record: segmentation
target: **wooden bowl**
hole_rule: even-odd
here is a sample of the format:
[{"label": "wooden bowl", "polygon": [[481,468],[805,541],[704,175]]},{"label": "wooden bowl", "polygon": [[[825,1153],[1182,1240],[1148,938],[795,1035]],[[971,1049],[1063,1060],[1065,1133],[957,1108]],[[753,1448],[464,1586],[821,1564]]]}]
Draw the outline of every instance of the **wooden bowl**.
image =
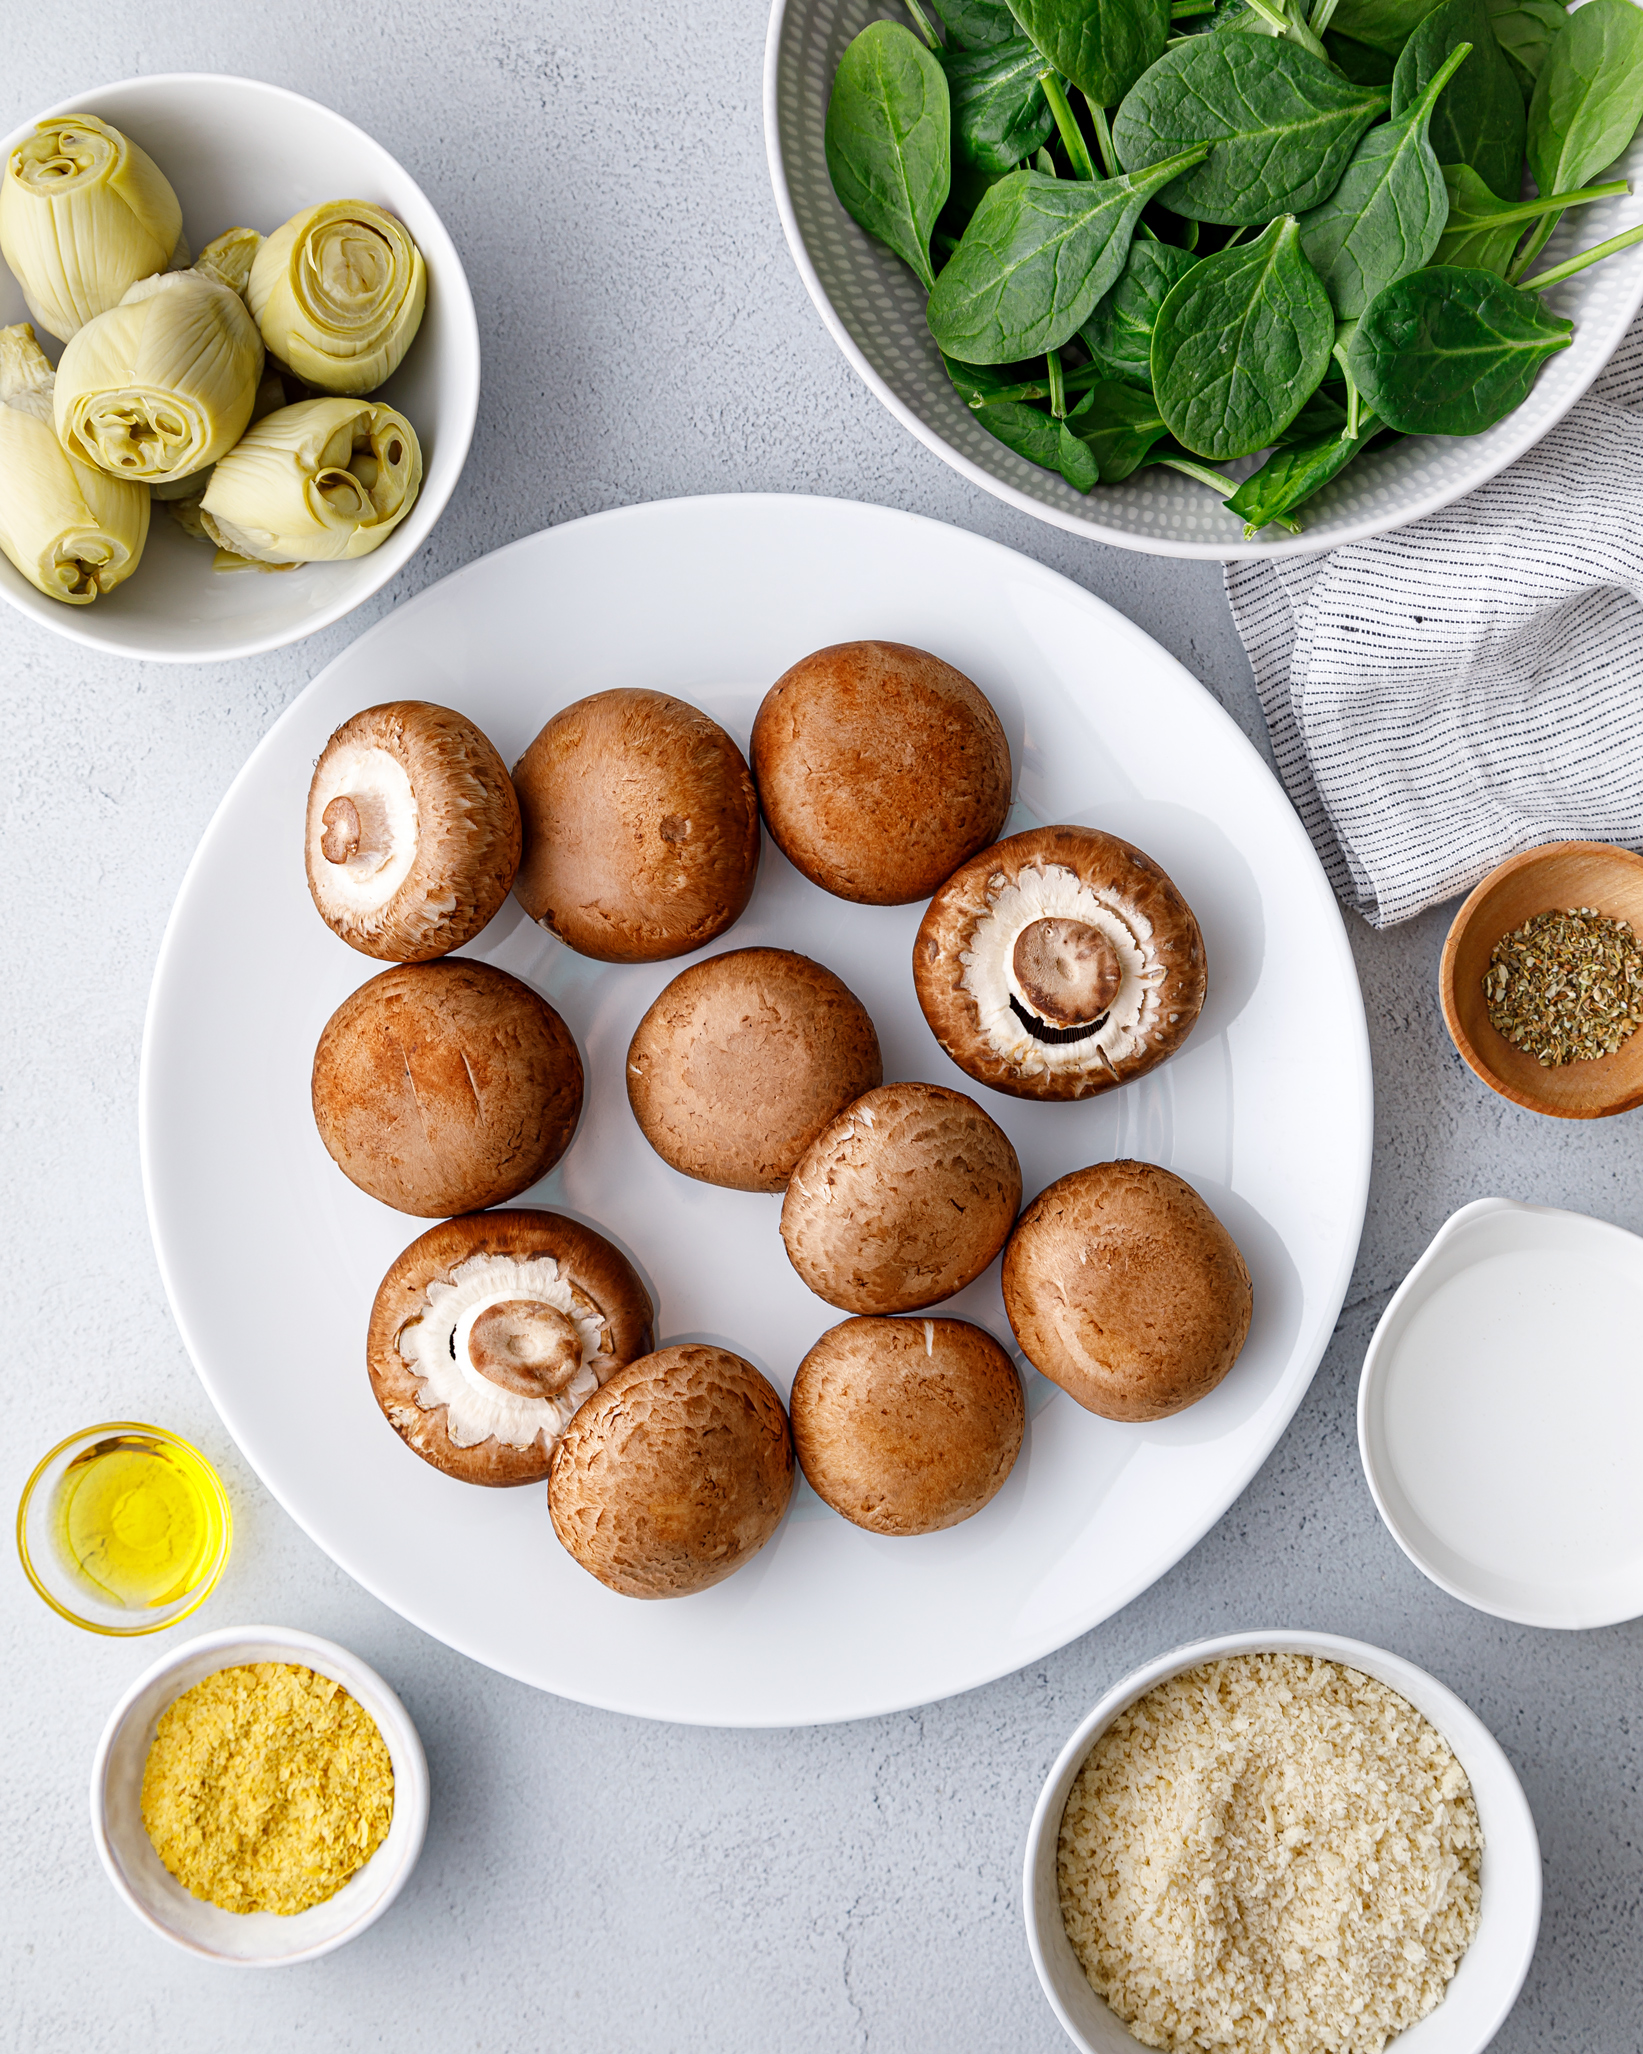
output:
[{"label": "wooden bowl", "polygon": [[1643,936],[1643,856],[1601,842],[1563,841],[1526,851],[1500,864],[1467,897],[1449,930],[1440,965],[1440,994],[1445,1023],[1462,1058],[1489,1087],[1516,1104],[1553,1117],[1575,1119],[1607,1117],[1643,1105],[1643,1028],[1637,1029],[1613,1055],[1548,1069],[1504,1038],[1489,1021],[1482,984],[1492,950],[1500,938],[1544,910],[1590,908],[1628,923]]}]

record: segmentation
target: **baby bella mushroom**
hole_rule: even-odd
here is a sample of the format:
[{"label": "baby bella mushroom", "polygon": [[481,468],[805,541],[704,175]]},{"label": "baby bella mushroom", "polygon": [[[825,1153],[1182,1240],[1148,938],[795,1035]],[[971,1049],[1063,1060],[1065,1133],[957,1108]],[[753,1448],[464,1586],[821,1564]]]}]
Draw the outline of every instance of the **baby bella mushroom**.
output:
[{"label": "baby bella mushroom", "polygon": [[521,853],[519,806],[504,763],[485,735],[462,715],[429,702],[399,701],[368,708],[335,730],[316,764],[307,800],[306,871],[315,906],[337,936],[365,954],[384,961],[423,962],[446,954],[470,941],[493,918],[512,886]]}]

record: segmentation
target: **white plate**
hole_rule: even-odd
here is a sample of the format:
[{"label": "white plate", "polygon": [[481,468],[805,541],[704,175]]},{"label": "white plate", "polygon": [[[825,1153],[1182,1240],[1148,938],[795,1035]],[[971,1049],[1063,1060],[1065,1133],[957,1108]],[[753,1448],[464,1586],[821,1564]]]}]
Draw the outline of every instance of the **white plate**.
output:
[{"label": "white plate", "polygon": [[[1547,305],[1576,324],[1573,344],[1546,362],[1524,404],[1479,436],[1405,438],[1359,459],[1303,508],[1299,536],[1271,526],[1251,541],[1209,488],[1157,466],[1086,495],[1000,444],[955,395],[925,321],[925,293],[910,270],[848,218],[832,190],[822,147],[826,107],[838,61],[851,39],[873,18],[909,19],[902,8],[882,0],[774,0],[767,35],[763,100],[767,153],[780,218],[794,262],[813,303],[848,362],[899,423],[965,478],[1023,512],[1077,534],[1144,553],[1217,559],[1303,555],[1387,531],[1448,505],[1502,470],[1545,435],[1583,394],[1626,334],[1643,298],[1643,246],[1628,249],[1549,291]],[[1642,133],[1600,179],[1631,179],[1634,191],[1569,211],[1535,268],[1538,272],[1643,221],[1643,139]],[[1220,467],[1243,477],[1254,461]]]},{"label": "white plate", "polygon": [[[378,549],[350,562],[314,563],[276,574],[213,572],[211,547],[186,535],[157,504],[139,568],[120,587],[82,607],[43,596],[0,556],[0,597],[52,631],[94,648],[142,660],[215,662],[266,651],[319,631],[372,597],[421,547],[445,508],[463,468],[477,415],[480,369],[477,320],[461,260],[437,212],[409,174],[381,145],[332,109],[263,81],[213,74],[160,74],[107,85],[74,95],[36,118],[83,112],[108,120],[152,156],[179,195],[186,235],[194,252],[232,225],[247,225],[267,234],[308,205],[343,197],[373,200],[403,220],[424,255],[428,280],[425,318],[401,366],[374,396],[402,411],[417,433],[425,467],[416,506]],[[30,318],[19,285],[0,262],[0,325]],[[32,118],[0,143],[0,162],[35,130]],[[63,346],[43,332],[37,339],[55,364]]]},{"label": "white plate", "polygon": [[[1371,1086],[1361,1001],[1338,910],[1296,816],[1250,745],[1185,671],[1131,624],[1067,580],[990,542],[898,512],[795,496],[666,501],[603,514],[530,538],[465,569],[380,622],[323,672],[263,741],[220,808],[185,879],[157,968],[145,1038],[140,1117],[150,1218],[172,1306],[204,1382],[241,1448],[288,1509],[335,1559],[395,1609],[454,1646],[531,1684],[623,1711],[710,1724],[778,1724],[865,1716],[969,1688],[1041,1656],[1120,1607],[1172,1565],[1225,1509],[1270,1450],[1307,1386],[1341,1305],[1361,1227],[1370,1154]],[[1127,1154],[1169,1165],[1195,1183],[1238,1238],[1255,1278],[1255,1325],[1237,1368],[1213,1395],[1176,1419],[1140,1427],[1101,1421],[1032,1376],[1029,1442],[1007,1486],[983,1513],[953,1530],[910,1540],[877,1538],[845,1524],[804,1490],[777,1538],[741,1573],[699,1597],[650,1605],[613,1596],[559,1550],[538,1488],[493,1493],[453,1482],[411,1456],[377,1413],[362,1351],[372,1294],[390,1260],[423,1227],[357,1192],[325,1157],[308,1109],[311,1052],[327,1015],[372,969],[321,925],[304,889],[301,824],[311,764],[334,726],[361,706],[415,693],[465,710],[513,762],[553,710],[598,688],[658,685],[704,705],[744,744],[762,694],[786,666],[818,645],[882,635],[932,649],[971,675],[1001,713],[1019,775],[1011,824],[1094,822],[1138,843],[1170,870],[1203,923],[1211,972],[1207,1010],[1183,1053],[1139,1084],[1081,1105],[1022,1104],[969,1084],[939,1050],[915,1005],[909,955],[921,909],[852,907],[803,882],[768,843],[750,911],[710,952],[763,942],[802,949],[837,970],[871,1008],[891,1078],[926,1078],[975,1091],[1014,1139],[1030,1194],[1072,1167]],[[523,975],[560,1007],[586,1055],[590,1096],[571,1151],[532,1196],[591,1220],[633,1256],[660,1303],[659,1336],[719,1340],[756,1362],[785,1393],[803,1353],[841,1315],[808,1293],[784,1260],[776,1200],[685,1180],[650,1153],[626,1107],[623,1057],[637,1019],[686,961],[618,968],[580,959],[527,923],[512,902],[468,952]],[[949,1305],[1009,1340],[994,1270]]]},{"label": "white plate", "polygon": [[1401,1548],[1437,1585],[1479,1610],[1531,1626],[1592,1629],[1643,1613],[1643,1237],[1580,1213],[1488,1197],[1462,1208],[1446,1222],[1385,1310],[1366,1353],[1358,1401],[1360,1452],[1376,1506]]}]

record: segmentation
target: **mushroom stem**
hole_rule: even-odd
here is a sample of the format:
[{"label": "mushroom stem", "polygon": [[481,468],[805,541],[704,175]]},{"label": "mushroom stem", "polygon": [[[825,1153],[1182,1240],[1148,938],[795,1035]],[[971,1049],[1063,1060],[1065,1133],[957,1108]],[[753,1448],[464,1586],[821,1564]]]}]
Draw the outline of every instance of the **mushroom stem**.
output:
[{"label": "mushroom stem", "polygon": [[1062,916],[1034,920],[1020,932],[1014,946],[1011,969],[1028,1004],[1047,1022],[1061,1029],[1095,1022],[1109,1010],[1122,983],[1122,964],[1110,938],[1095,925]]},{"label": "mushroom stem", "polygon": [[487,1307],[474,1319],[467,1338],[468,1361],[477,1373],[513,1395],[535,1399],[556,1398],[568,1388],[582,1366],[582,1340],[574,1321],[558,1308],[537,1300],[520,1298],[500,1301]]},{"label": "mushroom stem", "polygon": [[321,852],[329,863],[341,865],[357,854],[361,842],[362,828],[358,810],[352,799],[340,794],[325,807],[322,818],[325,831],[321,839]]}]

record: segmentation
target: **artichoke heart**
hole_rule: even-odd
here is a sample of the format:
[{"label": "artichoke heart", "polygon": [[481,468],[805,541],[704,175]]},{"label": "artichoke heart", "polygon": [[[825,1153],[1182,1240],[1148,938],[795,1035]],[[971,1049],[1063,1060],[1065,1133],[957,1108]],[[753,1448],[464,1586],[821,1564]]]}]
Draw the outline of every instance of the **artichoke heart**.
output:
[{"label": "artichoke heart", "polygon": [[55,416],[58,434],[71,454],[116,476],[152,484],[183,478],[210,465],[236,444],[250,419],[265,361],[262,343],[239,292],[223,280],[243,268],[248,230],[234,230],[207,247],[193,269],[151,276],[131,286],[118,305],[85,325],[66,346],[56,379]]},{"label": "artichoke heart", "polygon": [[271,565],[364,556],[382,543],[414,505],[423,473],[417,436],[403,416],[386,405],[334,397],[311,400],[283,408],[256,423],[230,453],[218,461],[201,504],[205,531],[224,551]]},{"label": "artichoke heart", "polygon": [[18,280],[35,323],[64,342],[89,321],[117,305],[133,284],[167,268],[181,235],[181,208],[172,187],[150,157],[116,130],[92,115],[76,114],[39,122],[33,135],[11,153],[0,188],[0,253]]},{"label": "artichoke heart", "polygon": [[77,461],[60,444],[53,424],[51,368],[28,323],[0,329],[0,549],[25,578],[46,596],[83,606],[122,582],[137,568],[151,520],[147,488],[114,478]]},{"label": "artichoke heart", "polygon": [[246,294],[268,350],[318,391],[357,396],[380,386],[398,366],[419,329],[427,299],[424,258],[401,222],[370,202],[341,200],[313,207],[289,220],[263,242],[251,272]]}]

